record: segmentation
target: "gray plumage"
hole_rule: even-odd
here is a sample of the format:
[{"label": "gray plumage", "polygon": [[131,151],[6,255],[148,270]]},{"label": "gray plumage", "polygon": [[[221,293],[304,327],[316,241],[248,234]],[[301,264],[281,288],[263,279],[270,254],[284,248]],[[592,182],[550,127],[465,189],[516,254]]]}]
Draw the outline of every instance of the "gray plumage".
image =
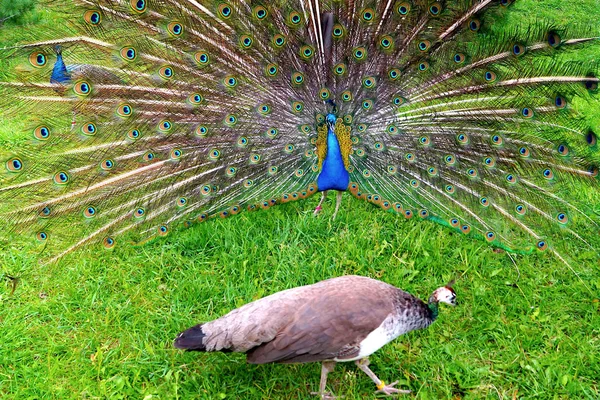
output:
[{"label": "gray plumage", "polygon": [[[410,294],[384,282],[360,276],[345,276],[327,280],[311,285],[299,287],[279,292],[240,307],[213,321],[197,325],[180,334],[173,345],[178,348],[200,351],[223,351],[246,352],[248,363],[259,364],[275,362],[280,363],[297,363],[321,361],[353,361],[363,359],[393,339],[405,333],[429,326],[437,317],[437,302],[445,300],[437,298],[435,294],[442,289],[454,296],[450,288],[439,288],[432,296],[428,304]],[[448,301],[453,303],[454,297]]]}]

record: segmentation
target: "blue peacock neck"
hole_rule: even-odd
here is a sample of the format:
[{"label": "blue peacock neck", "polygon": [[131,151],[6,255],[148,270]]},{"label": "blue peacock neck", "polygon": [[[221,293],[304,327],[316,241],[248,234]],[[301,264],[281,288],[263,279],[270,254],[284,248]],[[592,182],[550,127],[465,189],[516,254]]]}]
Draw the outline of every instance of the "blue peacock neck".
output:
[{"label": "blue peacock neck", "polygon": [[327,151],[322,163],[322,167],[317,179],[318,191],[334,190],[343,191],[347,190],[350,179],[349,174],[345,166],[341,151],[340,144],[335,132],[337,117],[333,114],[328,114],[326,118],[327,128],[327,138],[326,143],[327,147]]}]

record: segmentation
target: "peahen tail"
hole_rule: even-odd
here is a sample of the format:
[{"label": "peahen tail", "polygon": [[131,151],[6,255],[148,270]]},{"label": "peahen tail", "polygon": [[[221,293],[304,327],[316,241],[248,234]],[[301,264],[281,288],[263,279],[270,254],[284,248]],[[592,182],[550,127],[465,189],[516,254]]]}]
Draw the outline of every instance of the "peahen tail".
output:
[{"label": "peahen tail", "polygon": [[188,224],[304,198],[324,189],[346,190],[385,209],[405,216],[429,219],[511,251],[550,250],[562,258],[560,246],[572,238],[589,250],[587,234],[597,231],[598,215],[588,205],[598,192],[597,137],[573,106],[576,98],[587,99],[598,90],[597,66],[568,60],[574,50],[595,46],[598,31],[536,23],[511,32],[501,26],[501,13],[511,12],[511,0],[443,1],[306,1],[82,0],[66,11],[62,2],[47,2],[67,13],[65,24],[50,31],[36,31],[0,51],[6,62],[0,73],[0,108],[7,111],[14,134],[4,138],[0,155],[6,166],[0,178],[0,209],[9,226],[1,235],[25,234],[42,244],[46,258],[55,259],[90,243],[112,248],[126,233],[135,232],[141,239],[166,234],[177,223]]}]

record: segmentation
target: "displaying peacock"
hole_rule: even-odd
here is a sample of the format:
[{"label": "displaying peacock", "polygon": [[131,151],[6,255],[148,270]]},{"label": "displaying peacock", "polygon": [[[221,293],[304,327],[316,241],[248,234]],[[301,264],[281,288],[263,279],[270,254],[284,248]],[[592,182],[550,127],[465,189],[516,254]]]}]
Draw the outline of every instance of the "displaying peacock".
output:
[{"label": "displaying peacock", "polygon": [[[30,137],[7,144],[0,151],[5,167],[0,177],[1,216],[8,224],[1,236],[28,235],[42,244],[45,259],[56,259],[83,246],[95,244],[110,248],[132,232],[141,240],[167,234],[173,227],[270,207],[331,190],[339,191],[336,211],[344,190],[395,214],[432,220],[510,251],[550,250],[565,261],[561,245],[572,238],[588,249],[587,234],[597,231],[598,217],[586,201],[597,193],[597,136],[571,105],[573,98],[587,98],[598,89],[597,66],[568,60],[570,52],[598,41],[596,27],[559,27],[544,22],[507,32],[496,25],[501,13],[510,12],[511,0],[411,1],[275,1],[83,0],[63,9],[72,24],[47,31],[24,33],[18,44],[2,47],[0,107]],[[63,5],[49,1],[48,8]]]}]

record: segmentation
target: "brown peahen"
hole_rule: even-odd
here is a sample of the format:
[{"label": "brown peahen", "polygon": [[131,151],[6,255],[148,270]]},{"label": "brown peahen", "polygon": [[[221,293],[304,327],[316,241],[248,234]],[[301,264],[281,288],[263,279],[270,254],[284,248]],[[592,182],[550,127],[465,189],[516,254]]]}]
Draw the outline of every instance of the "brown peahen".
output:
[{"label": "brown peahen", "polygon": [[316,1],[78,0],[74,6],[48,0],[47,7],[59,7],[70,23],[53,31],[24,31],[21,43],[0,49],[5,64],[0,73],[0,106],[5,117],[30,134],[28,140],[9,141],[0,151],[4,166],[0,181],[4,240],[25,234],[42,244],[45,258],[55,259],[83,246],[97,244],[112,249],[125,234],[135,233],[140,239],[165,235],[176,226],[270,207],[331,190],[338,191],[338,204],[344,190],[393,213],[434,221],[507,250],[524,252],[549,249],[564,261],[561,245],[572,238],[589,250],[586,234],[597,230],[598,216],[579,192],[598,193],[597,136],[571,105],[575,97],[586,99],[598,90],[597,66],[567,60],[571,51],[597,42],[597,27],[562,27],[540,22],[509,32],[497,26],[503,13],[511,11],[511,0],[409,1]]},{"label": "brown peahen", "polygon": [[232,311],[218,319],[192,327],[181,333],[174,342],[175,347],[192,351],[230,351],[246,353],[248,362],[253,364],[323,362],[319,394],[321,398],[336,398],[326,391],[327,374],[333,370],[336,362],[355,361],[356,365],[370,377],[377,386],[378,391],[387,395],[411,392],[394,388],[397,382],[386,384],[369,369],[368,356],[399,336],[414,330],[426,328],[437,319],[440,303],[456,305],[456,294],[450,286],[440,287],[433,292],[427,303],[387,283],[360,276],[343,276],[304,286],[282,291],[252,302]]}]

